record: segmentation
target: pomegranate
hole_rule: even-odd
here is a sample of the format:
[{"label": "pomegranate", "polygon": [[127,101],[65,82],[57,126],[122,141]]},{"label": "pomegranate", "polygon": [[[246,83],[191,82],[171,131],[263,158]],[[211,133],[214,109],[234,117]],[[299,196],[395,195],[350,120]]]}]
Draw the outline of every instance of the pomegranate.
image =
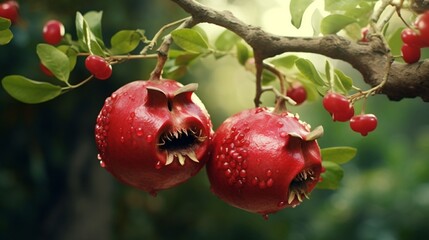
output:
[{"label": "pomegranate", "polygon": [[95,131],[96,142],[99,153],[100,165],[121,181],[125,183],[155,195],[157,191],[175,186],[187,180],[198,172],[204,166],[211,137],[213,133],[210,117],[201,101],[194,93],[198,84],[190,84],[185,86],[173,80],[149,80],[147,81],[135,81],[121,87],[105,100],[105,103],[98,116]]},{"label": "pomegranate", "polygon": [[274,213],[286,207],[295,207],[307,198],[320,179],[320,174],[322,170],[320,149],[315,139],[323,134],[323,129],[320,127],[311,132],[308,124],[300,121],[298,115],[294,115],[288,112],[276,113],[270,108],[254,108],[256,109],[245,110],[228,118],[216,131],[213,138],[211,156],[206,166],[212,192],[221,199],[233,206],[252,212],[261,214],[266,217],[271,213]]}]

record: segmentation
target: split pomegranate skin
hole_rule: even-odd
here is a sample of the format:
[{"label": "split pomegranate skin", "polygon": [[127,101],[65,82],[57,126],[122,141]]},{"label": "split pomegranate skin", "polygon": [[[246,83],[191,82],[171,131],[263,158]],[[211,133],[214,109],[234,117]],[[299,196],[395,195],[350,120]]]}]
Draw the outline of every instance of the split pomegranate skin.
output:
[{"label": "split pomegranate skin", "polygon": [[276,113],[270,108],[258,108],[245,110],[230,117],[217,129],[213,139],[210,159],[206,166],[212,192],[227,203],[235,207],[266,216],[270,213],[274,213],[286,207],[294,207],[301,203],[304,199],[309,198],[310,193],[319,181],[322,169],[320,147],[315,139],[323,133],[323,129],[320,127],[311,132],[308,124],[299,120],[298,116],[288,112]]},{"label": "split pomegranate skin", "polygon": [[199,172],[206,162],[209,145],[213,132],[210,117],[203,104],[194,92],[197,86],[196,84],[183,85],[173,80],[164,79],[159,80],[135,81],[127,84],[120,88],[107,98],[103,107],[98,115],[95,130],[95,137],[99,155],[100,165],[121,181],[125,183],[155,195],[157,191],[170,188],[184,182]]}]

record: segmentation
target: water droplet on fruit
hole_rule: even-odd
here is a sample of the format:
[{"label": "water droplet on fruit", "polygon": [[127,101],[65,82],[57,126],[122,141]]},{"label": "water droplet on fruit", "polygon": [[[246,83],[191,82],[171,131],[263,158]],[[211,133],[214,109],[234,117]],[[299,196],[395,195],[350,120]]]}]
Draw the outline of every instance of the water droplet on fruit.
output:
[{"label": "water droplet on fruit", "polygon": [[266,182],[266,186],[268,187],[272,187],[274,183],[274,180],[271,178],[269,178]]},{"label": "water droplet on fruit", "polygon": [[277,124],[280,128],[281,127],[285,124],[283,122],[279,121],[278,120]]},{"label": "water droplet on fruit", "polygon": [[97,158],[98,160],[102,160],[101,154],[97,154]]},{"label": "water droplet on fruit", "polygon": [[162,164],[159,160],[155,165],[155,168],[159,170],[160,169],[162,168]]},{"label": "water droplet on fruit", "polygon": [[287,204],[286,203],[285,201],[281,201],[276,205],[279,207],[283,207]]},{"label": "water droplet on fruit", "polygon": [[269,168],[266,172],[266,176],[269,177],[273,176],[272,175],[272,172]]},{"label": "water droplet on fruit", "polygon": [[140,126],[138,129],[137,127],[136,134],[139,138],[140,137],[143,135],[143,130]]},{"label": "water droplet on fruit", "polygon": [[104,161],[100,160],[100,162],[99,162],[101,167],[104,168],[106,167],[106,165]]},{"label": "water droplet on fruit", "polygon": [[227,169],[225,172],[225,176],[228,177],[232,176],[232,170],[231,169]]},{"label": "water droplet on fruit", "polygon": [[148,143],[153,142],[154,139],[153,135],[150,134],[146,136],[146,140]]},{"label": "water droplet on fruit", "polygon": [[243,178],[246,177],[247,173],[246,170],[242,169],[239,174],[239,176]]},{"label": "water droplet on fruit", "polygon": [[254,177],[251,181],[252,186],[253,185],[257,185],[259,181],[258,177]]},{"label": "water droplet on fruit", "polygon": [[263,219],[265,220],[269,220],[269,215],[267,214],[262,214]]},{"label": "water droplet on fruit", "polygon": [[120,137],[120,142],[123,143],[125,142],[125,137],[123,136]]},{"label": "water droplet on fruit", "polygon": [[117,95],[116,93],[112,93],[111,98],[114,99],[118,96]]},{"label": "water droplet on fruit", "polygon": [[286,132],[280,132],[280,136],[284,138],[288,135],[287,134]]}]

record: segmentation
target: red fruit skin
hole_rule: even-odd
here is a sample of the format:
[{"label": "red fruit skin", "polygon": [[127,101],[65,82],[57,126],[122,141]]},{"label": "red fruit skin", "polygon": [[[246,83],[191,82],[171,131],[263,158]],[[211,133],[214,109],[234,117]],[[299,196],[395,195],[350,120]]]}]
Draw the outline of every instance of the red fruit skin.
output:
[{"label": "red fruit skin", "polygon": [[110,64],[103,58],[99,56],[95,55],[89,55],[85,60],[85,66],[90,73],[96,78],[102,80],[104,80],[110,77],[112,73],[112,68]]},{"label": "red fruit skin", "polygon": [[[105,103],[98,116],[95,131],[96,142],[99,153],[100,165],[122,182],[155,195],[157,191],[170,188],[184,182],[199,172],[206,162],[207,153],[213,132],[210,118],[202,103],[194,93],[179,83],[173,80],[149,80],[147,81],[135,81],[121,87],[106,99]],[[192,150],[198,162],[187,156],[183,156],[183,166],[178,157],[171,154],[182,155],[177,152],[186,150]],[[168,138],[173,140],[175,132],[182,139],[177,141],[166,150],[167,133],[171,133]],[[193,134],[190,129],[197,133],[199,140],[187,138]],[[172,162],[168,163],[169,152],[172,158]],[[186,135],[181,130],[187,128]]]},{"label": "red fruit skin", "polygon": [[16,23],[19,16],[19,4],[15,1],[7,1],[5,2],[0,4],[0,17],[2,17],[8,19],[13,23]]},{"label": "red fruit skin", "polygon": [[53,45],[60,43],[65,33],[65,29],[63,25],[60,21],[55,20],[51,20],[47,22],[46,22],[43,28],[43,37],[46,43]]},{"label": "red fruit skin", "polygon": [[350,107],[346,110],[342,112],[333,113],[332,116],[332,118],[334,121],[345,122],[349,121],[354,115],[354,107],[351,105],[348,106]]},{"label": "red fruit skin", "polygon": [[350,126],[353,131],[361,133],[362,136],[367,136],[368,133],[373,131],[376,129],[378,120],[376,116],[372,114],[361,114],[353,117],[350,121]]},{"label": "red fruit skin", "polygon": [[401,35],[402,42],[410,46],[415,48],[419,48],[424,47],[425,43],[422,40],[420,33],[414,30],[409,28],[406,28],[402,30]]},{"label": "red fruit skin", "polygon": [[324,107],[331,115],[335,113],[339,113],[343,112],[348,111],[350,107],[350,103],[347,98],[343,95],[339,94],[340,93],[328,92],[324,97],[322,102]]},{"label": "red fruit skin", "polygon": [[46,66],[41,63],[39,65],[42,72],[46,75],[50,77],[54,76],[54,75]]},{"label": "red fruit skin", "polygon": [[99,72],[94,75],[94,77],[100,80],[105,80],[111,77],[112,73],[112,67],[109,63],[106,68],[105,67],[104,71]]},{"label": "red fruit skin", "polygon": [[420,31],[421,39],[424,42],[425,46],[429,46],[429,11],[427,11],[425,12],[419,16],[415,23],[416,28]]},{"label": "red fruit skin", "polygon": [[418,62],[421,56],[421,53],[420,48],[407,45],[408,44],[403,44],[402,48],[401,46],[401,51],[403,59],[406,63],[410,64]]},{"label": "red fruit skin", "polygon": [[[306,193],[310,193],[319,180],[321,169],[321,160],[320,149],[316,140],[305,141],[306,137],[310,133],[308,124],[304,123],[291,113],[278,114],[267,108],[257,108],[243,111],[232,116],[222,123],[215,133],[212,144],[211,155],[206,167],[212,192],[230,205],[247,211],[264,215],[276,212],[286,207],[293,207],[300,204],[300,200],[295,197],[289,200],[292,182],[301,171],[310,169],[313,173],[312,178],[308,177],[306,182],[300,184]],[[306,198],[300,194],[301,199]]]},{"label": "red fruit skin", "polygon": [[307,98],[307,93],[306,89],[302,86],[296,86],[298,87],[293,87],[287,90],[287,96],[289,97],[296,102],[296,105],[299,105],[303,103]]}]

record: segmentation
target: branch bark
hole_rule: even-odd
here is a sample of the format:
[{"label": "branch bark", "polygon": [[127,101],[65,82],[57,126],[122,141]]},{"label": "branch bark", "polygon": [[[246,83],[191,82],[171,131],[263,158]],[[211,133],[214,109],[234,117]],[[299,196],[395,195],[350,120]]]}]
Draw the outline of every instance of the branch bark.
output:
[{"label": "branch bark", "polygon": [[[205,22],[217,25],[232,31],[245,40],[253,49],[257,55],[265,59],[284,53],[291,52],[302,52],[320,54],[334,59],[338,59],[347,62],[361,73],[365,82],[373,87],[381,83],[385,74],[384,70],[389,60],[389,50],[385,48],[381,39],[375,36],[371,38],[368,43],[362,43],[351,41],[343,37],[335,35],[331,35],[320,37],[298,37],[280,36],[269,33],[258,27],[247,24],[238,19],[230,11],[220,11],[210,8],[192,0],[171,0],[185,11],[191,15],[195,22],[201,23]],[[384,94],[391,100],[398,101],[404,98],[413,98],[420,97],[424,102],[429,102],[429,61],[421,61],[414,64],[393,63],[389,73],[387,82],[379,93]]]}]

